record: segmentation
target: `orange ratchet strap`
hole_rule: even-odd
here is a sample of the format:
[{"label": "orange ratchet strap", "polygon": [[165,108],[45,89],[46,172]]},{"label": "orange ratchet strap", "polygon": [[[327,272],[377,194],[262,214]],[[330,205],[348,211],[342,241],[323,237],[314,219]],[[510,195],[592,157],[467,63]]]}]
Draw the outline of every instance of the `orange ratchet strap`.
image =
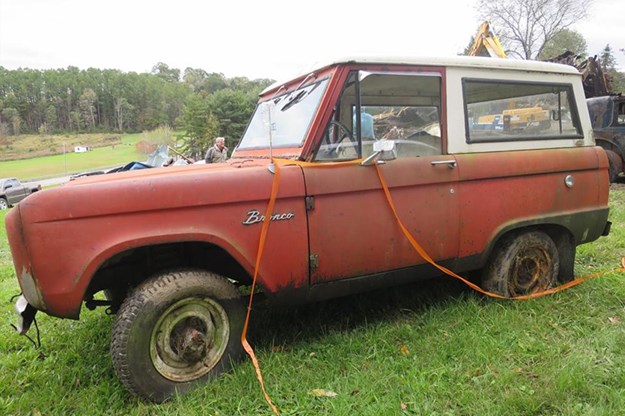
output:
[{"label": "orange ratchet strap", "polygon": [[[252,360],[265,399],[272,409],[275,415],[279,415],[279,411],[267,393],[265,388],[261,370],[253,350],[246,338],[249,321],[258,272],[264,248],[270,220],[278,193],[280,172],[280,165],[295,165],[303,167],[330,168],[355,164],[359,164],[363,159],[354,160],[345,162],[323,163],[316,163],[273,158],[272,160],[275,164],[276,170],[272,185],[271,195],[261,229],[258,252],[256,260],[252,285],[244,327],[241,337],[241,342],[245,350]],[[474,290],[492,298],[514,300],[522,300],[540,297],[561,291],[577,285],[588,279],[599,277],[611,271],[618,272],[625,272],[625,256],[621,260],[621,267],[612,270],[587,275],[573,280],[556,287],[541,292],[513,297],[507,297],[494,293],[486,291],[447,268],[436,263],[413,237],[400,219],[394,204],[387,184],[379,165],[376,163],[375,167],[389,206],[397,222],[403,233],[417,253],[426,261],[447,275],[460,280]]]},{"label": "orange ratchet strap", "polygon": [[[512,297],[507,297],[494,293],[486,291],[447,268],[436,263],[417,242],[403,224],[398,215],[389,190],[387,184],[381,171],[379,165],[376,164],[376,169],[385,194],[390,207],[397,222],[405,236],[413,247],[423,259],[444,273],[461,281],[476,291],[490,297],[499,299],[516,300],[523,300],[540,297],[561,291],[577,285],[588,279],[598,277],[611,271],[605,271],[584,276],[565,283],[557,287],[551,288],[544,291],[531,294]],[[621,267],[612,271],[625,271],[625,256],[621,261]]]},{"label": "orange ratchet strap", "polygon": [[279,416],[279,411],[266,391],[261,370],[253,349],[247,340],[246,337],[248,327],[259,268],[265,245],[266,238],[270,222],[271,215],[267,213],[272,213],[274,208],[279,187],[280,169],[280,165],[285,165],[289,164],[303,166],[330,167],[344,166],[348,164],[353,164],[360,163],[362,159],[347,162],[329,163],[322,164],[281,159],[272,159],[275,165],[276,169],[272,185],[271,193],[266,212],[265,217],[262,224],[252,283],[246,316],[241,337],[241,343],[244,349],[251,359],[255,369],[257,378],[266,401],[270,406],[274,413]]}]

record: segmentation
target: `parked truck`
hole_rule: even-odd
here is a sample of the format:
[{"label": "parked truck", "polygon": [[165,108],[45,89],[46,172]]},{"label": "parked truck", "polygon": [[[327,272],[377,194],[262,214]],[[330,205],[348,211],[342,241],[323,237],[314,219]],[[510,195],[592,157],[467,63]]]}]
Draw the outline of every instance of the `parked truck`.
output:
[{"label": "parked truck", "polygon": [[[269,301],[304,303],[442,275],[441,270],[480,275],[483,289],[507,297],[539,293],[573,278],[576,247],[608,234],[608,159],[604,150],[595,144],[579,72],[570,66],[539,62],[471,57],[435,58],[367,58],[341,59],[264,90],[246,130],[228,163],[157,168],[86,177],[34,194],[6,215],[6,226],[16,274],[23,294],[17,301],[20,334],[26,332],[37,311],[61,318],[79,319],[82,307],[104,306],[116,314],[111,343],[112,362],[119,379],[131,393],[158,403],[225,372],[240,356],[245,307],[242,293],[248,292],[254,276]],[[541,128],[480,129],[471,120],[481,116],[538,107],[551,117]],[[373,134],[365,135],[364,117],[373,121]],[[261,237],[265,253],[256,267]]]},{"label": "parked truck", "polygon": [[18,178],[0,178],[0,209],[6,209],[18,203],[33,193],[42,189],[40,183],[22,183]]},{"label": "parked truck", "polygon": [[609,160],[609,178],[610,182],[616,182],[619,176],[623,171],[625,164],[625,97],[618,95],[610,95],[588,98],[587,103],[595,139],[597,144],[605,149]]}]

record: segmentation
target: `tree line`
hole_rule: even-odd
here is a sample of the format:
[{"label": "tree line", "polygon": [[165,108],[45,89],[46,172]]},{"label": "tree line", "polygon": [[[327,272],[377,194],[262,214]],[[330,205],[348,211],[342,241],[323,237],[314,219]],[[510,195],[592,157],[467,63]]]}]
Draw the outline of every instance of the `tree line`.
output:
[{"label": "tree line", "polygon": [[0,66],[0,139],[22,134],[51,134],[93,132],[118,132],[133,133],[152,130],[165,125],[184,132],[186,151],[197,157],[209,146],[212,139],[217,136],[225,136],[229,146],[233,146],[239,139],[256,104],[259,92],[274,81],[266,79],[250,80],[244,77],[226,78],[222,73],[209,73],[201,69],[187,68],[182,72],[163,63],[157,63],[150,73],[123,72],[115,69],[94,69],[81,70],[75,67],[43,70],[25,69],[9,70]]}]

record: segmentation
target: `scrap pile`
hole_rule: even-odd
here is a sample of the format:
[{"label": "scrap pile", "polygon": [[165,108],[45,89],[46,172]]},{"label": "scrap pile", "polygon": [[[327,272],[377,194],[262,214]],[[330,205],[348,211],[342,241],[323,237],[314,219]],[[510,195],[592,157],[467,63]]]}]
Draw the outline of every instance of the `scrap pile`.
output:
[{"label": "scrap pile", "polygon": [[583,86],[586,98],[610,95],[609,79],[601,68],[600,62],[596,55],[585,59],[578,55],[570,51],[565,52],[553,58],[548,59],[545,61],[570,65],[576,67],[582,75]]}]

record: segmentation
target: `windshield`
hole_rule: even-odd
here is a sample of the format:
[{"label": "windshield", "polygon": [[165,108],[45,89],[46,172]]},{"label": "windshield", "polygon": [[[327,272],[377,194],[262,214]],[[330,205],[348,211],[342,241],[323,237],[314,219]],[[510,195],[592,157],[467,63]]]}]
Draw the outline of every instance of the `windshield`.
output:
[{"label": "windshield", "polygon": [[327,85],[329,79],[325,79],[263,102],[258,105],[253,116],[237,149],[269,148],[270,142],[275,147],[298,147],[302,145]]}]

